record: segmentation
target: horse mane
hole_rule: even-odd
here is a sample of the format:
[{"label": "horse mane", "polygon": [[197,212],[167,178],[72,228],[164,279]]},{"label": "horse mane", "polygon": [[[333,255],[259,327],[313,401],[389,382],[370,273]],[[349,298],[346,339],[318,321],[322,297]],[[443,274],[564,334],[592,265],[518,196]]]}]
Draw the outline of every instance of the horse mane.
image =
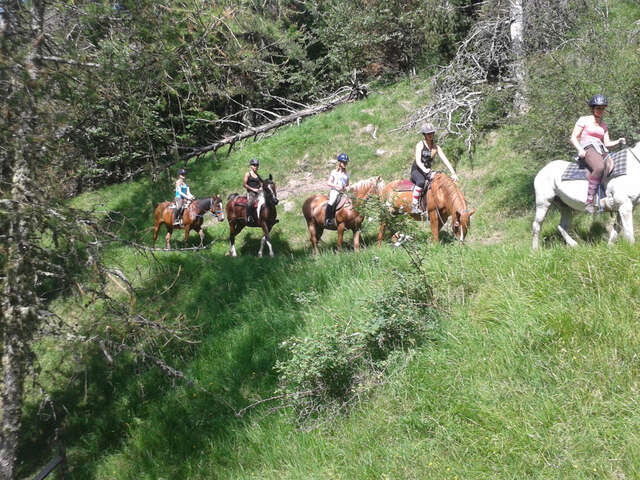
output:
[{"label": "horse mane", "polygon": [[380,194],[384,187],[384,182],[380,175],[361,180],[352,185],[347,188],[347,192],[348,191],[354,192],[357,197],[362,198],[368,194],[373,193]]},{"label": "horse mane", "polygon": [[434,179],[432,185],[434,196],[438,191],[442,190],[447,203],[447,207],[452,214],[457,211],[464,212],[467,208],[466,201],[462,193],[453,180],[447,175],[443,173],[439,173]]},{"label": "horse mane", "polygon": [[208,209],[209,208],[205,208],[205,203],[211,201],[211,205],[213,205],[213,197],[207,197],[205,198],[196,200],[194,203],[196,203],[199,211],[203,211]]}]

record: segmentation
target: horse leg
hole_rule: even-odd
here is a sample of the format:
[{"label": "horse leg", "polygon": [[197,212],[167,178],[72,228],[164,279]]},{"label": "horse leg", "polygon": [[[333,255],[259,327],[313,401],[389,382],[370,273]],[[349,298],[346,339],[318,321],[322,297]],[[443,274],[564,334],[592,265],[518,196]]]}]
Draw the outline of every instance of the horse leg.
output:
[{"label": "horse leg", "polygon": [[236,234],[235,229],[232,223],[230,223],[230,239],[229,237],[230,244],[230,248],[226,255],[227,256],[231,256],[236,257],[237,255],[235,247],[235,238]]},{"label": "horse leg", "polygon": [[165,248],[166,250],[170,250],[170,240],[172,233],[172,228],[168,227],[170,226],[166,224],[165,225],[167,229],[167,232],[165,236]]},{"label": "horse leg", "polygon": [[342,249],[343,241],[344,229],[345,231],[345,226],[344,222],[343,222],[338,225],[337,232],[338,236],[337,243],[338,249],[340,250]]},{"label": "horse leg", "polygon": [[360,238],[360,230],[358,229],[359,230],[354,230],[353,236],[354,240],[354,251],[358,251],[359,250]]},{"label": "horse leg", "polygon": [[188,245],[188,239],[190,231],[190,225],[185,225],[184,228],[185,235],[184,236],[184,247],[185,249]]},{"label": "horse leg", "polygon": [[269,253],[270,257],[274,257],[272,246],[270,241],[269,230],[265,221],[260,221],[260,225],[263,231],[263,236],[261,240],[260,248],[258,252],[258,256],[261,257],[263,256],[263,251],[265,243],[266,243],[269,249]]},{"label": "horse leg", "polygon": [[155,248],[155,245],[157,238],[158,233],[161,223],[162,222],[156,222],[158,223],[154,223],[153,241],[153,245]]},{"label": "horse leg", "polygon": [[438,217],[437,211],[435,209],[429,212],[429,218],[432,235],[432,239],[433,243],[438,243],[439,239],[440,221]]},{"label": "horse leg", "polygon": [[385,223],[381,223],[378,234],[377,243],[378,246],[380,246],[383,238],[385,229],[386,227]]},{"label": "horse leg", "polygon": [[633,206],[631,200],[627,200],[619,207],[619,215],[622,228],[625,239],[632,244],[634,243],[633,216],[632,217],[633,210]]},{"label": "horse leg", "polygon": [[201,227],[199,231],[198,229],[198,233],[200,237],[200,241],[199,248],[203,248],[204,236],[204,232],[202,228]]},{"label": "horse leg", "polygon": [[562,207],[560,210],[561,214],[561,218],[560,223],[557,228],[561,234],[567,244],[572,247],[576,247],[578,245],[576,241],[569,235],[568,231],[569,231],[573,214],[569,207]]},{"label": "horse leg", "polygon": [[308,229],[312,246],[314,256],[318,254],[317,246],[317,242],[320,238],[322,234],[323,230],[321,227],[317,226],[313,219],[308,221]]},{"label": "horse leg", "polygon": [[545,201],[540,203],[536,203],[536,211],[534,220],[532,226],[532,231],[533,235],[532,242],[532,246],[533,250],[537,250],[539,245],[539,235],[541,228],[541,226],[545,218],[551,203],[549,201]]}]

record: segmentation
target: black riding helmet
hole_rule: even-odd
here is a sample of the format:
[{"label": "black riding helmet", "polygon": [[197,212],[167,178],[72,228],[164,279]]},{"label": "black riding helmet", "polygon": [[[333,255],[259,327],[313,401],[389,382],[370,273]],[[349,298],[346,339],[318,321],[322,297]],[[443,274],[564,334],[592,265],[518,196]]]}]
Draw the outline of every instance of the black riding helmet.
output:
[{"label": "black riding helmet", "polygon": [[259,165],[259,161],[255,158],[252,158],[249,163],[252,167],[254,165],[258,166]]},{"label": "black riding helmet", "polygon": [[594,108],[592,107],[601,106],[607,106],[608,104],[607,100],[605,96],[601,94],[596,94],[590,99],[589,103],[589,107]]},{"label": "black riding helmet", "polygon": [[187,170],[183,168],[180,168],[178,171],[178,175],[181,176],[186,176],[187,172]]}]

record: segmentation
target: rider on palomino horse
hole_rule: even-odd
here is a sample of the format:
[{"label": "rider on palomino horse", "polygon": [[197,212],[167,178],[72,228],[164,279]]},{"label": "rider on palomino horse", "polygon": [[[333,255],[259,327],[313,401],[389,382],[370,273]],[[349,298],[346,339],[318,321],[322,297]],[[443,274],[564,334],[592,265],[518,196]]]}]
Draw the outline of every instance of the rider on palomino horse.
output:
[{"label": "rider on palomino horse", "polygon": [[[243,186],[247,192],[247,224],[252,224],[257,220],[263,200],[262,187],[263,181],[257,172],[259,165],[259,161],[254,158],[250,160],[250,171],[245,174],[243,182]],[[256,202],[258,202],[258,205],[256,209]]]},{"label": "rider on palomino horse", "polygon": [[190,190],[185,181],[187,171],[182,168],[178,170],[178,178],[175,183],[175,197],[174,204],[175,202],[174,217],[174,225],[181,225],[182,214],[185,206],[186,201],[192,200],[196,197],[191,194]]},{"label": "rider on palomino horse", "polygon": [[411,180],[414,185],[412,196],[412,214],[422,214],[423,212],[420,207],[420,200],[424,192],[426,192],[425,185],[431,182],[433,173],[431,169],[433,161],[436,157],[440,157],[443,163],[450,170],[452,181],[457,182],[458,178],[452,166],[439,145],[435,144],[434,139],[435,127],[430,123],[424,123],[421,128],[421,132],[424,138],[416,144],[415,151],[415,159],[411,169]]},{"label": "rider on palomino horse", "polygon": [[325,227],[330,228],[336,228],[335,216],[337,200],[340,194],[344,192],[349,185],[349,175],[346,170],[346,165],[349,161],[349,158],[346,154],[342,153],[337,156],[338,162],[336,168],[331,173],[328,180],[328,185],[330,188],[329,196],[326,208],[325,221]]},{"label": "rider on palomino horse", "polygon": [[608,154],[607,148],[627,143],[625,139],[621,137],[614,141],[610,141],[607,125],[602,119],[605,109],[608,104],[603,94],[596,94],[590,100],[591,115],[583,116],[579,118],[574,127],[570,140],[573,146],[577,149],[579,157],[584,160],[590,172],[587,176],[588,182],[588,190],[585,211],[591,214],[595,213],[594,198],[602,178],[605,165],[605,159]]}]

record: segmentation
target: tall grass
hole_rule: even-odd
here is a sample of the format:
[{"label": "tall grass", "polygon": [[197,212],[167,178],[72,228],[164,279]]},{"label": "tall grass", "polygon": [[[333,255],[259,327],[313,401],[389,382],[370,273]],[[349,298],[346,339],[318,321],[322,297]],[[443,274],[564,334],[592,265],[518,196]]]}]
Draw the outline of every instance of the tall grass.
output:
[{"label": "tall grass", "polygon": [[[257,259],[260,232],[247,229],[238,237],[239,258],[226,258],[226,225],[213,224],[206,229],[211,248],[200,252],[159,252],[151,256],[125,246],[113,246],[106,257],[136,285],[139,311],[169,323],[179,318],[198,330],[199,343],[190,348],[170,350],[176,362],[199,386],[175,385],[153,370],[145,370],[130,359],[111,369],[96,352],[65,352],[46,342],[39,346],[46,383],[55,401],[69,410],[64,421],[72,478],[120,479],[479,478],[640,478],[638,392],[639,248],[622,243],[608,249],[600,220],[578,219],[576,232],[582,246],[569,250],[555,233],[556,216],[551,215],[542,231],[543,249],[530,251],[530,225],[533,213],[531,184],[536,169],[514,142],[515,133],[506,127],[479,148],[473,164],[462,158],[457,168],[468,203],[477,209],[467,244],[419,245],[421,265],[441,313],[437,329],[427,342],[388,357],[384,381],[339,418],[318,423],[313,430],[300,429],[291,410],[266,401],[239,418],[235,411],[273,395],[279,384],[274,364],[288,356],[281,344],[293,337],[313,337],[327,325],[368,315],[367,305],[396,278],[416,268],[402,249],[374,246],[376,224],[366,226],[364,251],[334,254],[335,232],[326,232],[320,255],[312,258],[300,206],[308,192],[287,198],[295,204],[291,212],[278,211],[281,222],[273,228],[275,259]],[[258,143],[247,142],[242,149],[190,163],[189,183],[197,195],[238,191],[249,158],[261,158],[261,173],[272,173],[279,187],[309,171],[315,180],[323,180],[331,167],[326,162],[342,150],[350,155],[353,180],[381,173],[387,181],[407,175],[415,134],[389,134],[426,84],[409,81],[283,131]],[[75,200],[78,206],[95,206],[112,220],[112,228],[126,239],[149,244],[152,206],[171,195],[170,177],[159,185],[143,181],[108,188]],[[54,424],[38,415],[38,403],[27,408],[26,470],[44,462],[46,430]],[[376,140],[362,130],[369,122],[379,127]],[[79,355],[91,359],[81,369],[75,361]],[[59,311],[70,307],[60,298]]]}]

